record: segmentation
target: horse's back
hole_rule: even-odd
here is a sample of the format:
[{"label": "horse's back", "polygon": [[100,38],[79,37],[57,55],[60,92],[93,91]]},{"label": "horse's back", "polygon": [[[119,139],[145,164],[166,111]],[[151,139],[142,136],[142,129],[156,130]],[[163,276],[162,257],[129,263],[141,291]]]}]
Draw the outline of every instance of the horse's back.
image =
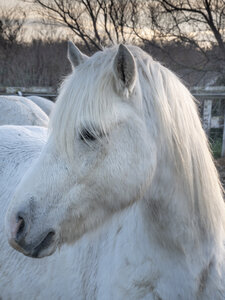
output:
[{"label": "horse's back", "polygon": [[39,96],[33,95],[31,96],[26,97],[29,99],[37,105],[49,116],[51,112],[54,107],[54,103],[51,101],[45,98]]},{"label": "horse's back", "polygon": [[44,111],[37,105],[28,99],[24,97],[18,96],[0,96],[0,125],[32,125],[48,127],[48,117]]}]

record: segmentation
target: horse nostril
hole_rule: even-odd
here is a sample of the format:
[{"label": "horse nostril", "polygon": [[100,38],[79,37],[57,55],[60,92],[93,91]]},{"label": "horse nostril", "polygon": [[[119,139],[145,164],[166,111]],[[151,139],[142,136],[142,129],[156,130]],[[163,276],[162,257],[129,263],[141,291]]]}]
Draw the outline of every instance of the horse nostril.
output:
[{"label": "horse nostril", "polygon": [[25,235],[26,228],[26,224],[24,216],[21,215],[23,214],[18,214],[17,217],[17,223],[16,227],[15,236],[17,241],[21,240]]},{"label": "horse nostril", "polygon": [[42,257],[40,256],[39,256],[42,251],[48,248],[49,248],[49,247],[54,241],[55,232],[52,230],[47,233],[47,234],[38,245],[34,248],[32,253],[32,257]]},{"label": "horse nostril", "polygon": [[45,248],[50,247],[48,246],[52,243],[54,235],[55,235],[55,232],[54,231],[50,231],[42,241],[40,245],[39,246],[41,245],[42,248]]},{"label": "horse nostril", "polygon": [[23,218],[19,216],[18,219],[18,226],[17,235],[18,235],[23,232],[23,230],[25,226],[25,222]]}]

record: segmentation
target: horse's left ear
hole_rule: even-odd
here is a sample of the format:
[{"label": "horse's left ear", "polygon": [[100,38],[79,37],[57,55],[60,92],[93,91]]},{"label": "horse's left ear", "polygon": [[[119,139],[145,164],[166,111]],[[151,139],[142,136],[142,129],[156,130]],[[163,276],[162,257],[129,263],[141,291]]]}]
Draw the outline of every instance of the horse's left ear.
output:
[{"label": "horse's left ear", "polygon": [[68,45],[67,56],[69,60],[71,63],[72,67],[75,67],[79,65],[85,61],[88,57],[79,50],[73,43],[74,42],[68,41]]},{"label": "horse's left ear", "polygon": [[114,60],[114,62],[113,67],[116,79],[117,80],[119,84],[119,88],[123,90],[127,89],[130,93],[133,89],[136,77],[136,67],[133,55],[131,53],[128,49],[127,47],[122,44],[119,45],[118,51]]}]

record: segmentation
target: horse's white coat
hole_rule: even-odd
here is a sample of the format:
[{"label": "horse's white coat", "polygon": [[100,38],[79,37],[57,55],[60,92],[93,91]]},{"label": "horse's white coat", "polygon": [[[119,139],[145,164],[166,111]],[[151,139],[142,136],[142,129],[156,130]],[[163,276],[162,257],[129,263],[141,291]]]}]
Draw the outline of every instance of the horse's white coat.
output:
[{"label": "horse's white coat", "polygon": [[[50,256],[39,259],[28,258],[9,247],[6,237],[0,230],[0,296],[4,299],[111,299],[141,299],[168,300],[185,299],[218,300],[225,299],[225,261],[224,236],[225,209],[217,173],[191,95],[173,74],[136,47],[129,47],[135,62],[135,75],[135,85],[126,87],[121,83],[112,68],[118,48],[114,47],[96,54],[78,66],[63,84],[52,120],[52,128],[45,144],[45,129],[6,127],[0,128],[0,156],[1,188],[0,203],[2,216],[6,216],[6,234],[10,235],[11,218],[20,210],[27,212],[29,206],[32,212],[30,229],[25,238],[28,245],[50,226],[56,231],[55,244],[61,248]],[[80,139],[84,127],[92,130],[98,139],[93,141]],[[42,251],[42,256],[52,253],[47,250]],[[125,61],[127,50],[122,49]],[[3,228],[3,217],[0,221]]]},{"label": "horse's white coat", "polygon": [[38,106],[36,104],[24,97],[18,96],[0,96],[0,125],[31,125],[48,127],[48,117],[44,111]]},{"label": "horse's white coat", "polygon": [[52,110],[53,109],[55,104],[51,101],[45,98],[38,96],[33,95],[31,96],[27,96],[27,98],[34,102],[37,105],[49,116]]}]

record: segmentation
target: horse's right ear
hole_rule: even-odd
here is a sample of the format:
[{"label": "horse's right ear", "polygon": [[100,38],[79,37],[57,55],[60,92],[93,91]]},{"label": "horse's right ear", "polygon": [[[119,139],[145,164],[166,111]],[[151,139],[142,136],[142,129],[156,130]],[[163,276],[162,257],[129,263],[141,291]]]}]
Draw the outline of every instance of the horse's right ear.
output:
[{"label": "horse's right ear", "polygon": [[128,49],[127,47],[122,44],[120,44],[118,48],[118,50],[114,60],[113,67],[118,89],[126,92],[132,92],[135,83],[136,75],[136,67],[133,55],[131,53]]},{"label": "horse's right ear", "polygon": [[67,56],[68,58],[71,63],[72,67],[75,67],[79,65],[85,61],[88,57],[79,50],[73,43],[74,42],[68,41],[68,47]]}]

